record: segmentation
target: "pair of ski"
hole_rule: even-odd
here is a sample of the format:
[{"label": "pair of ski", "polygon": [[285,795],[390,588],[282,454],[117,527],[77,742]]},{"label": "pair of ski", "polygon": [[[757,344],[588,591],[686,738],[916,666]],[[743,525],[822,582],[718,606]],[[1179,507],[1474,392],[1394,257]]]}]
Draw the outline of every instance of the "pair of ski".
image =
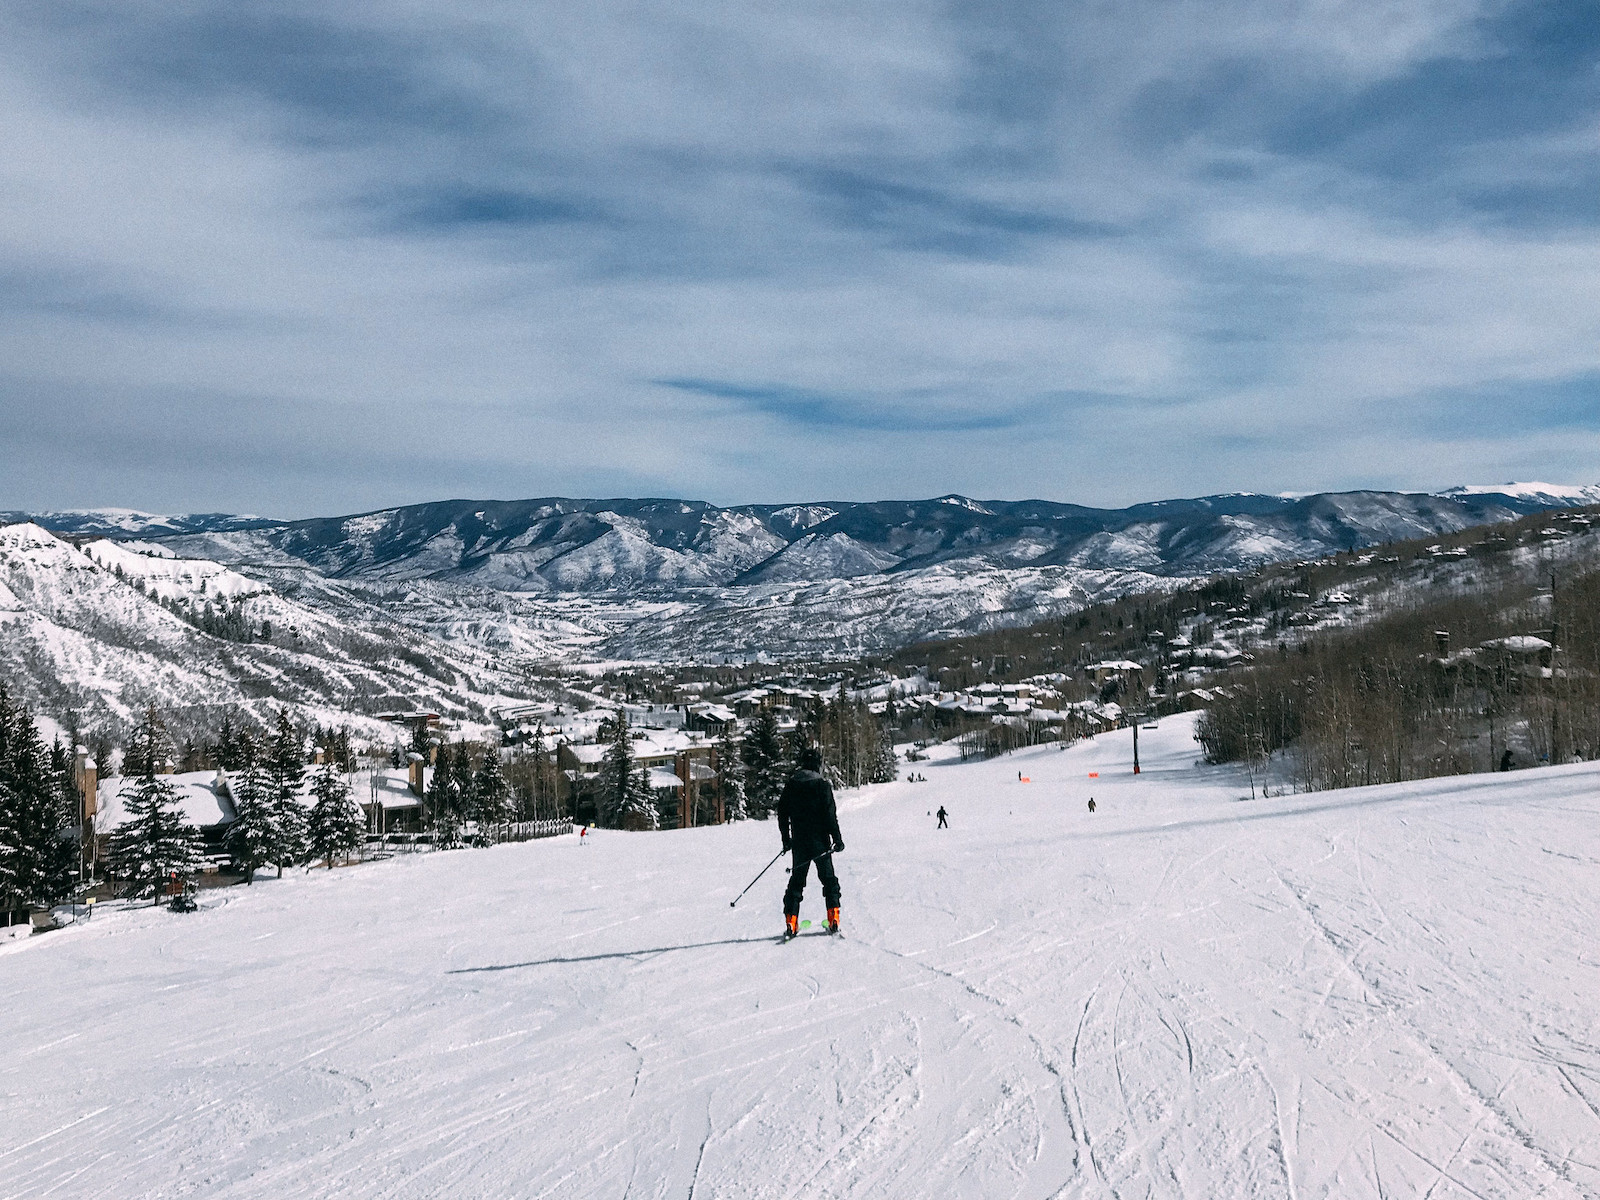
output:
[{"label": "pair of ski", "polygon": [[[811,930],[813,923],[808,920],[804,920],[799,923],[799,932],[791,934],[786,928],[778,939],[779,944],[785,944],[800,936],[802,932]],[[824,922],[817,929],[813,935],[826,935],[843,938],[842,928],[838,930],[830,930]]]}]

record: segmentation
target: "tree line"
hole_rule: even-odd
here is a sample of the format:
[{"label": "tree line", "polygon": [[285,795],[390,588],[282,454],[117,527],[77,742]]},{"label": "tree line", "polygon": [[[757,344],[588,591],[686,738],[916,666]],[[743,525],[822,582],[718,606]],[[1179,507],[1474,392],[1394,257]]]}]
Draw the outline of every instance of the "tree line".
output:
[{"label": "tree line", "polygon": [[1308,790],[1382,783],[1600,757],[1600,572],[1586,572],[1545,591],[1529,578],[1493,580],[1475,591],[1421,603],[1350,630],[1320,635],[1293,650],[1285,646],[1229,680],[1199,721],[1197,733],[1209,761],[1261,765],[1277,754],[1288,756],[1296,784]]},{"label": "tree line", "polygon": [[9,914],[36,905],[49,905],[69,894],[78,864],[77,846],[71,835],[78,820],[79,801],[70,748],[57,739],[46,747],[29,708],[13,702],[4,685],[0,685],[0,909]]}]

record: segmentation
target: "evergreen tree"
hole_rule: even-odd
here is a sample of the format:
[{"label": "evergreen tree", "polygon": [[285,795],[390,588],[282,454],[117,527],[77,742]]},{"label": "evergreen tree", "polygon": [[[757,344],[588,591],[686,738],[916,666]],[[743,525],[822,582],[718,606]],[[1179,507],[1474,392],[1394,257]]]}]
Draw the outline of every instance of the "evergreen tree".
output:
[{"label": "evergreen tree", "polygon": [[49,758],[50,787],[53,793],[56,811],[55,821],[57,829],[71,831],[79,828],[83,819],[82,800],[71,748],[57,737],[52,746]]},{"label": "evergreen tree", "polygon": [[882,783],[893,782],[898,778],[899,768],[899,760],[894,747],[892,732],[887,723],[878,728],[878,748],[868,782],[873,783]]},{"label": "evergreen tree", "polygon": [[725,819],[730,822],[747,819],[748,815],[746,803],[744,777],[744,765],[740,746],[731,721],[726,727],[716,747],[716,757],[719,774],[717,785]]},{"label": "evergreen tree", "polygon": [[306,767],[303,739],[295,729],[286,709],[280,709],[275,731],[269,746],[266,765],[271,783],[277,841],[271,848],[271,858],[281,879],[285,867],[301,860],[306,852],[308,836],[308,815],[301,799]]},{"label": "evergreen tree", "polygon": [[160,761],[162,732],[153,709],[148,710],[134,743],[143,774],[129,780],[120,792],[128,819],[111,835],[110,860],[113,873],[128,884],[131,895],[143,895],[148,889],[158,902],[163,883],[173,877],[183,882],[199,870],[202,860],[202,846],[197,830],[184,819],[172,784],[155,774],[155,764]]},{"label": "evergreen tree", "polygon": [[224,710],[216,744],[216,756],[218,768],[230,773],[240,766],[240,750],[232,718],[231,711]]},{"label": "evergreen tree", "polygon": [[309,844],[312,857],[324,859],[330,870],[336,857],[346,857],[361,847],[365,838],[365,819],[356,803],[352,800],[347,782],[334,762],[325,762],[314,775],[312,789],[315,800],[309,819]]},{"label": "evergreen tree", "polygon": [[146,710],[144,719],[136,730],[133,739],[125,749],[121,773],[131,778],[157,774],[170,763],[173,756],[170,738],[154,707],[150,706]]},{"label": "evergreen tree", "polygon": [[457,793],[454,784],[454,773],[451,767],[453,757],[449,745],[441,743],[436,749],[435,762],[427,790],[427,796],[434,823],[435,845],[443,850],[462,846],[460,813]]},{"label": "evergreen tree", "polygon": [[[30,713],[26,708],[18,710],[12,743],[14,769],[13,792],[19,803],[15,820],[22,852],[18,866],[18,878],[24,898],[46,906],[69,894],[72,884],[71,874],[77,864],[78,850],[70,830],[78,821],[77,805],[70,801],[77,793],[66,754],[57,740],[52,751],[45,748]],[[62,792],[62,766],[66,768],[67,795]]]},{"label": "evergreen tree", "polygon": [[229,781],[229,792],[236,816],[227,833],[228,847],[236,862],[245,869],[247,885],[252,884],[256,870],[272,860],[282,841],[272,780],[267,768],[257,761],[252,741],[246,740],[240,749],[241,757]]},{"label": "evergreen tree", "polygon": [[6,911],[8,923],[10,913],[19,905],[18,870],[20,863],[20,837],[15,825],[16,800],[8,782],[0,778],[0,908]]},{"label": "evergreen tree", "polygon": [[4,688],[0,686],[0,909],[11,910],[33,904],[50,904],[68,894],[78,851],[71,830],[78,820],[77,790],[70,759],[58,739],[47,751],[29,710],[13,703]]},{"label": "evergreen tree", "polygon": [[626,713],[620,709],[613,720],[605,723],[602,727],[609,736],[610,744],[601,763],[597,802],[599,823],[604,827],[615,828],[620,827],[631,800],[636,796],[636,778],[640,774],[632,756],[631,734]]},{"label": "evergreen tree", "polygon": [[462,822],[472,819],[476,810],[475,795],[475,775],[469,750],[465,742],[456,744],[450,759],[451,782],[457,817]]},{"label": "evergreen tree", "polygon": [[483,759],[474,778],[472,798],[474,819],[483,827],[495,828],[508,822],[512,815],[510,788],[504,775],[499,749],[491,743],[486,749]]},{"label": "evergreen tree", "polygon": [[636,829],[655,830],[660,829],[660,817],[654,789],[650,785],[647,771],[636,767],[632,773],[627,792],[622,808],[622,826]]},{"label": "evergreen tree", "polygon": [[785,761],[785,752],[779,732],[775,713],[770,708],[763,708],[758,713],[743,744],[743,757],[746,770],[745,787],[748,814],[754,819],[765,819],[775,804],[789,773]]}]

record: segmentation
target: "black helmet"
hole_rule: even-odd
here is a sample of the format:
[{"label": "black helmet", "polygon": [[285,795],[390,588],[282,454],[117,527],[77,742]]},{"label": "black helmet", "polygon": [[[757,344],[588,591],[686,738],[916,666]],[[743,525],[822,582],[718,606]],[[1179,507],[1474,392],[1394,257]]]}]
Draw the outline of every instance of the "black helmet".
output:
[{"label": "black helmet", "polygon": [[813,746],[807,746],[801,750],[798,760],[799,769],[814,771],[820,771],[822,764],[822,756],[820,750]]}]

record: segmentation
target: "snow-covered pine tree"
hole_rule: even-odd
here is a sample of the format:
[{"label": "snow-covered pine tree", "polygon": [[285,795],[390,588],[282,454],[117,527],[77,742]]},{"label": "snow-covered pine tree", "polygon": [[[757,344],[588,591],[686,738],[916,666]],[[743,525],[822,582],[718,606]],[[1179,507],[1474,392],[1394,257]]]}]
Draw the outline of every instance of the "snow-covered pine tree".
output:
[{"label": "snow-covered pine tree", "polygon": [[299,862],[307,853],[308,815],[301,796],[306,770],[304,740],[294,727],[286,708],[281,708],[268,750],[266,764],[271,783],[273,807],[275,811],[276,843],[271,847],[270,856],[280,878],[285,867]]},{"label": "snow-covered pine tree", "polygon": [[366,823],[360,809],[351,797],[347,782],[336,764],[330,761],[318,768],[313,777],[312,792],[315,799],[309,818],[309,844],[312,857],[324,859],[330,870],[336,858],[345,858],[361,847],[365,838]]},{"label": "snow-covered pine tree", "polygon": [[435,846],[442,849],[454,849],[462,845],[459,797],[454,784],[454,773],[451,769],[452,753],[449,744],[441,743],[436,748],[435,761],[427,791],[427,799],[434,823]]},{"label": "snow-covered pine tree", "polygon": [[142,896],[148,890],[158,903],[163,883],[174,877],[182,883],[199,870],[202,860],[202,845],[196,828],[184,819],[174,790],[167,780],[155,774],[155,764],[161,760],[163,732],[152,708],[140,727],[130,752],[143,767],[142,774],[128,779],[120,793],[128,818],[113,832],[110,845],[110,865],[114,875],[125,882],[131,895]]},{"label": "snow-covered pine tree", "polygon": [[57,810],[58,828],[67,829],[78,826],[82,818],[82,799],[79,789],[70,746],[58,737],[53,742],[50,753],[50,777]]},{"label": "snow-covered pine tree", "polygon": [[470,820],[475,809],[474,789],[475,785],[475,775],[469,750],[465,742],[456,743],[449,762],[458,817],[463,821]]},{"label": "snow-covered pine tree", "polygon": [[227,845],[236,862],[245,870],[247,885],[252,884],[255,871],[271,860],[282,840],[278,824],[278,811],[271,778],[265,766],[255,760],[253,744],[246,742],[244,755],[229,780],[229,792],[237,819],[228,828]]},{"label": "snow-covered pine tree", "polygon": [[51,752],[45,748],[29,710],[0,695],[0,787],[4,788],[0,821],[8,832],[0,833],[7,850],[5,867],[10,893],[8,908],[51,903],[69,893],[76,856],[75,844],[64,834],[71,820],[63,805]]},{"label": "snow-covered pine tree", "polygon": [[148,706],[142,721],[125,749],[122,766],[122,774],[129,777],[138,777],[159,772],[173,760],[173,749],[169,734],[152,705]]},{"label": "snow-covered pine tree", "polygon": [[20,803],[12,784],[13,771],[10,750],[13,709],[7,690],[0,684],[0,908],[6,912],[7,923],[11,919],[10,914],[22,904],[18,881],[22,855],[22,840],[18,824]]},{"label": "snow-covered pine tree", "polygon": [[626,712],[620,710],[606,728],[610,742],[601,764],[597,798],[598,822],[603,827],[620,828],[628,805],[635,792],[634,781],[639,772],[633,759],[631,734]]},{"label": "snow-covered pine tree", "polygon": [[498,838],[499,828],[511,819],[512,813],[510,788],[504,775],[499,747],[491,742],[486,746],[483,758],[474,778],[472,796],[474,819],[479,823],[480,833],[486,833]]},{"label": "snow-covered pine tree", "polygon": [[878,746],[868,783],[885,783],[895,781],[898,777],[899,768],[890,725],[886,722],[878,727]]},{"label": "snow-covered pine tree", "polygon": [[621,824],[624,828],[639,830],[658,830],[660,826],[660,816],[656,801],[655,791],[650,785],[647,771],[636,767],[632,772],[626,798],[623,804]]},{"label": "snow-covered pine tree", "polygon": [[748,815],[746,804],[744,777],[744,766],[740,746],[735,734],[733,725],[730,721],[725,727],[715,749],[719,777],[717,784],[723,808],[724,819],[729,822],[747,819]]},{"label": "snow-covered pine tree", "polygon": [[776,803],[788,773],[784,768],[784,751],[775,713],[764,707],[756,716],[742,746],[745,769],[745,789],[748,814],[755,819],[765,819]]},{"label": "snow-covered pine tree", "polygon": [[11,914],[20,904],[17,885],[17,871],[20,853],[20,838],[15,827],[15,799],[7,783],[0,779],[0,910],[4,910],[9,924]]}]

